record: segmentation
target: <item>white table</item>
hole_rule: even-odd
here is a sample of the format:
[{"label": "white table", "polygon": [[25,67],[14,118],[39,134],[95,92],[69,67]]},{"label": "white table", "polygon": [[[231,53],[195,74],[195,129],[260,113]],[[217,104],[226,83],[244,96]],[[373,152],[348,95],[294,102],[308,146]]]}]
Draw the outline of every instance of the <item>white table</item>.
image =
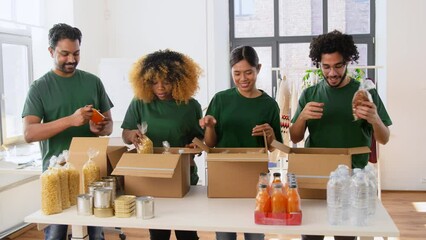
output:
[{"label": "white table", "polygon": [[371,239],[375,236],[386,237],[399,237],[399,231],[382,204],[378,203],[376,214],[370,221],[370,225],[365,227],[343,226],[333,226],[328,224],[326,218],[326,202],[322,200],[302,200],[302,207],[303,215],[302,224],[298,226],[266,225],[258,225],[254,223],[253,211],[255,203],[254,199],[223,199],[207,198],[206,187],[197,186],[191,188],[190,192],[183,198],[155,198],[155,218],[147,220],[138,219],[134,217],[128,218],[100,218],[93,216],[78,216],[75,206],[58,214],[46,216],[38,211],[26,217],[25,222],[48,224],[63,224],[72,225],[73,239],[84,239],[87,230],[84,226],[97,226],[131,228],[174,229],[183,230],[237,232],[280,234],[289,234],[296,235],[300,234],[317,235],[323,235],[360,236],[364,239]]}]

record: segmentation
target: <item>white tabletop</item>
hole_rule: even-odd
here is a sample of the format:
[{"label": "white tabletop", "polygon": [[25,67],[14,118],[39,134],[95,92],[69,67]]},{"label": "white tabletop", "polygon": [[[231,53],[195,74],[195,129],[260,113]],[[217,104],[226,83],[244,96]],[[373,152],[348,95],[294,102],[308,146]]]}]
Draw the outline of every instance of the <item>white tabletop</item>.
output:
[{"label": "white tabletop", "polygon": [[169,229],[207,231],[242,232],[280,234],[305,234],[326,235],[359,236],[371,237],[375,236],[390,237],[399,237],[399,231],[382,204],[378,202],[376,213],[370,221],[369,226],[363,227],[328,225],[326,218],[326,202],[322,200],[302,200],[302,209],[303,213],[302,224],[297,226],[267,225],[255,225],[253,213],[255,203],[255,199],[239,199],[207,198],[206,187],[191,187],[190,192],[183,198],[155,198],[155,217],[147,220],[137,219],[136,217],[126,218],[111,217],[107,218],[100,218],[93,216],[78,216],[75,206],[58,214],[46,216],[38,211],[26,217],[25,222],[33,223],[101,226],[110,227]]}]

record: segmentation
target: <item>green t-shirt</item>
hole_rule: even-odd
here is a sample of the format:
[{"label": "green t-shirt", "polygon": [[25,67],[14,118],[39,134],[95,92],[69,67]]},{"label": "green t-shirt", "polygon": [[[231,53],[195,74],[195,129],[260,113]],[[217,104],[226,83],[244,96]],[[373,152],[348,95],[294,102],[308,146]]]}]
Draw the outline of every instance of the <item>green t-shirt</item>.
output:
[{"label": "green t-shirt", "polygon": [[[43,123],[47,123],[73,114],[77,109],[87,105],[91,105],[102,112],[105,112],[111,109],[113,105],[107,94],[101,81],[98,77],[90,73],[80,70],[76,70],[75,74],[71,77],[66,78],[59,76],[52,71],[50,71],[40,78],[32,83],[29,90],[24,106],[22,117],[33,115],[41,118]],[[96,135],[91,132],[88,124],[78,127],[71,127],[56,135],[46,140],[40,141],[43,163],[43,171],[47,169],[51,157],[59,155],[64,150],[68,150],[73,137],[95,137]]]},{"label": "green t-shirt", "polygon": [[[307,103],[314,101],[324,103],[323,115],[321,119],[315,120],[307,120],[307,126],[309,135],[305,142],[305,147],[334,148],[344,148],[353,147],[370,146],[373,132],[372,126],[365,120],[361,119],[354,121],[352,109],[352,100],[355,93],[359,88],[360,83],[352,79],[347,85],[341,88],[333,88],[328,85],[325,80],[320,81],[319,83],[304,90],[299,100],[298,107],[292,121],[294,123]],[[388,126],[393,124],[375,88],[369,91],[376,106],[378,114],[385,125]],[[354,155],[352,159],[352,167],[364,168],[368,161],[368,154],[361,154],[359,155]]]},{"label": "green t-shirt", "polygon": [[206,115],[211,115],[215,117],[217,121],[215,129],[217,137],[217,142],[216,147],[264,147],[264,141],[263,137],[256,137],[252,136],[252,129],[257,125],[267,123],[273,128],[277,140],[282,142],[282,138],[280,130],[279,107],[275,100],[274,100],[263,91],[261,96],[254,98],[247,98],[241,95],[236,88],[233,88],[219,92],[215,95],[211,101],[207,110]]},{"label": "green t-shirt", "polygon": [[187,144],[191,143],[194,137],[203,139],[203,132],[199,124],[199,120],[202,116],[202,112],[200,104],[194,99],[190,99],[188,104],[182,103],[178,104],[175,100],[155,100],[149,103],[145,103],[141,100],[133,99],[128,108],[123,122],[121,128],[130,130],[137,129],[137,124],[144,121],[148,123],[148,129],[146,135],[150,138],[153,143],[154,147],[162,147],[162,141],[168,141],[171,147],[183,147]]}]

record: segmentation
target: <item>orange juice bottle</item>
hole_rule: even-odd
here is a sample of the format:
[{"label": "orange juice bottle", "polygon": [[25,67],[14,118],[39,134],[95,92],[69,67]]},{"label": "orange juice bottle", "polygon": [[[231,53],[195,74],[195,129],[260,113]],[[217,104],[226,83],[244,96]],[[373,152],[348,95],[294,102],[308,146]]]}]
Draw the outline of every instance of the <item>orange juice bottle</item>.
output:
[{"label": "orange juice bottle", "polygon": [[300,199],[300,195],[299,195],[296,182],[291,182],[289,187],[288,198],[288,207],[287,211],[288,213],[299,212],[301,211]]},{"label": "orange juice bottle", "polygon": [[271,210],[273,214],[276,213],[286,213],[287,209],[287,197],[285,193],[283,191],[283,187],[281,183],[276,183],[272,191],[271,202]]},{"label": "orange juice bottle", "polygon": [[259,184],[259,187],[258,192],[256,198],[256,207],[255,211],[261,212],[266,214],[267,213],[271,212],[271,199],[268,191],[267,190],[267,185],[265,184]]}]

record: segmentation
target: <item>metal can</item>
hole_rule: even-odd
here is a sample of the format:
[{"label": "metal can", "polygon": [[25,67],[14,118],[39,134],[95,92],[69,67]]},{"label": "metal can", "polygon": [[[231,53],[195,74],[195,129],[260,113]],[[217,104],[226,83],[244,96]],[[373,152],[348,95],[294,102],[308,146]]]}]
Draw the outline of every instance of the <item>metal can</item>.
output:
[{"label": "metal can", "polygon": [[138,218],[145,219],[149,219],[154,217],[154,198],[150,196],[145,196],[141,197],[138,197],[136,200],[136,217]]},{"label": "metal can", "polygon": [[77,211],[78,215],[88,216],[93,214],[92,201],[92,196],[91,196],[88,194],[79,194],[77,198]]},{"label": "metal can", "polygon": [[105,183],[106,188],[107,187],[111,187],[112,189],[112,200],[113,204],[116,197],[116,178],[113,176],[105,176],[107,177],[102,177],[102,181],[106,182]]},{"label": "metal can", "polygon": [[93,200],[95,209],[96,208],[109,208],[112,206],[111,201],[112,189],[109,187],[104,187],[102,188],[96,188],[94,191],[94,200]]}]

